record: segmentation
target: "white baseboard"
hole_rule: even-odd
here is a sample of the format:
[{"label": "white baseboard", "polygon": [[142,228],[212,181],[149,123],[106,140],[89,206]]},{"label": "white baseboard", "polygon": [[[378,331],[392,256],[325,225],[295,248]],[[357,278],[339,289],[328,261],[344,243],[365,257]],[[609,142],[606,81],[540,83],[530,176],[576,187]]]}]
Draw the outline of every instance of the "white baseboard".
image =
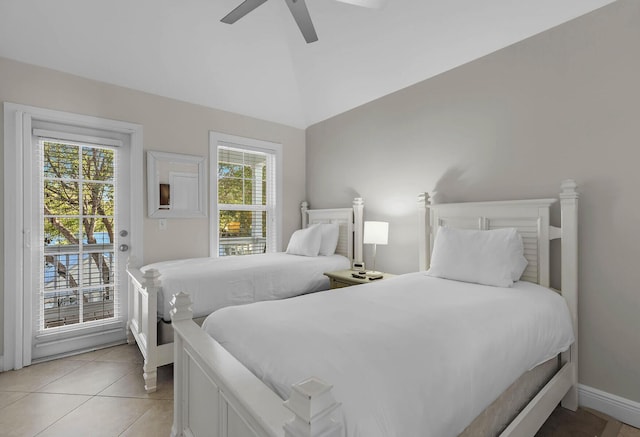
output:
[{"label": "white baseboard", "polygon": [[581,406],[588,407],[606,414],[620,421],[640,429],[640,403],[627,399],[584,385],[578,385],[579,403]]}]

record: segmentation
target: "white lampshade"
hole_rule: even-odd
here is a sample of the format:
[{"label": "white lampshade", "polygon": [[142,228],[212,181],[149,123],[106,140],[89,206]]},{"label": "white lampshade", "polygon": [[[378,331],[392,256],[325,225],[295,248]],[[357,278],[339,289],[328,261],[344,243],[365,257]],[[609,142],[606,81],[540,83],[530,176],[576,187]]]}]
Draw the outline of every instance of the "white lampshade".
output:
[{"label": "white lampshade", "polygon": [[377,244],[386,245],[388,242],[388,222],[372,221],[364,221],[364,229],[363,244]]}]

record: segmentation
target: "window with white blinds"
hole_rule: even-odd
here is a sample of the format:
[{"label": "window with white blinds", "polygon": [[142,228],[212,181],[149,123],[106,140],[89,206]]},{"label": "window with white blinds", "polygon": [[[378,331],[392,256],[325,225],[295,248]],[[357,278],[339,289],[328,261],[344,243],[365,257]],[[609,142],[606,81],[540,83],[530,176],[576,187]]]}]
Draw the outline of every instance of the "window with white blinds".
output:
[{"label": "window with white blinds", "polygon": [[214,227],[211,250],[213,256],[246,255],[280,251],[279,238],[281,223],[281,171],[282,161],[280,144],[210,132],[211,156],[217,158],[212,160],[212,175],[215,170],[217,177],[212,179],[212,192],[216,197],[216,201],[212,203],[212,223]]},{"label": "window with white blinds", "polygon": [[38,260],[33,270],[35,284],[39,284],[32,300],[34,308],[34,334],[71,329],[90,324],[103,323],[121,318],[117,289],[119,252],[115,250],[117,237],[115,233],[117,212],[118,148],[108,145],[96,145],[43,137],[37,143],[35,156],[37,161],[35,168],[39,169],[37,187],[40,207],[36,210],[39,226],[34,228],[39,234]]}]

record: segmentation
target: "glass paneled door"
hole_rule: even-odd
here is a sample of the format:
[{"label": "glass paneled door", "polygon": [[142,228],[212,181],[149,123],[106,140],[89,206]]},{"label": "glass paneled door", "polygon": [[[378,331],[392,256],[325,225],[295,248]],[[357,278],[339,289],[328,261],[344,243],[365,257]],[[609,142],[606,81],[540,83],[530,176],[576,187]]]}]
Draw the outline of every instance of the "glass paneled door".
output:
[{"label": "glass paneled door", "polygon": [[120,167],[127,150],[112,140],[85,142],[39,136],[34,129],[32,209],[32,243],[30,268],[32,321],[32,358],[35,359],[85,349],[108,342],[104,334],[123,330],[124,322],[120,282],[123,278],[127,252],[127,236],[126,201],[127,195],[121,180],[123,173]]},{"label": "glass paneled door", "polygon": [[43,221],[42,226],[44,251],[43,256],[41,307],[42,329],[79,324],[114,317],[115,294],[113,289],[115,281],[114,262],[118,254],[114,251],[115,177],[114,159],[116,150],[42,140],[43,171],[42,184]]}]

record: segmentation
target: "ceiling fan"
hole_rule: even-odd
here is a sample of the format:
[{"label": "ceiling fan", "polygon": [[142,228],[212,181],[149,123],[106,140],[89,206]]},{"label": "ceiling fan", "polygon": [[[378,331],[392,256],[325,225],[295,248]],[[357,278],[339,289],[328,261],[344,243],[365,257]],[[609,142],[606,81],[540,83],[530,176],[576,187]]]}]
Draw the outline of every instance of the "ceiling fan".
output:
[{"label": "ceiling fan", "polygon": [[[316,42],[318,38],[306,5],[305,0],[285,0],[295,20],[307,43]],[[268,0],[244,0],[241,4],[220,20],[224,23],[232,24],[267,1]],[[336,0],[346,3],[372,8],[377,8],[381,6],[384,0]]]}]

